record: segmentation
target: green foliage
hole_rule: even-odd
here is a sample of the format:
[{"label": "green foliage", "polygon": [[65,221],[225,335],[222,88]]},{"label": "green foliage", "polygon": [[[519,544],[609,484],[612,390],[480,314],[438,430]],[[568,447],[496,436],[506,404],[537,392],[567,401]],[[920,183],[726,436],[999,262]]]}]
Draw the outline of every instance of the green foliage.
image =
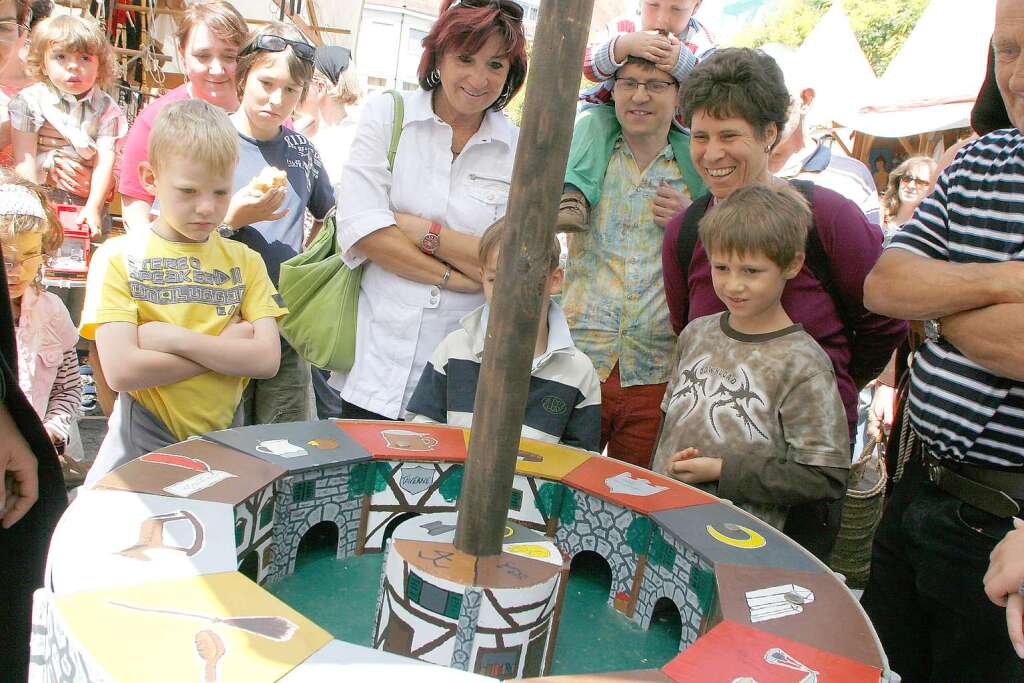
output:
[{"label": "green foliage", "polygon": [[349,474],[348,495],[349,500],[384,491],[387,487],[387,479],[389,475],[389,466],[385,463],[372,461],[358,464],[352,467]]},{"label": "green foliage", "polygon": [[[876,74],[880,76],[900,49],[930,0],[845,0],[844,5],[853,30],[868,61]],[[749,28],[736,36],[733,43],[739,46],[757,47],[766,43],[780,43],[795,47],[800,45],[831,5],[831,0],[785,0],[764,24]]]},{"label": "green foliage", "polygon": [[562,484],[549,482],[541,485],[538,491],[536,502],[537,507],[544,518],[558,517],[563,524],[568,525],[575,521],[576,503],[574,491]]},{"label": "green foliage", "polygon": [[633,520],[627,529],[626,536],[627,542],[630,548],[638,555],[646,554],[651,541],[651,537],[653,525],[649,518],[640,516]]},{"label": "green foliage", "polygon": [[444,479],[439,486],[438,490],[445,501],[450,503],[456,501],[461,493],[461,489],[463,480],[464,468],[462,465],[454,465],[446,471]]}]

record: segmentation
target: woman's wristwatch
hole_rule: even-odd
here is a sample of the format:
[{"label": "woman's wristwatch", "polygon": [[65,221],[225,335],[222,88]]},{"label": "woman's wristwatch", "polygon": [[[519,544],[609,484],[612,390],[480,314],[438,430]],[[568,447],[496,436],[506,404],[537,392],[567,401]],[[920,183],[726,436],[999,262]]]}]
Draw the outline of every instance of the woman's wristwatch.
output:
[{"label": "woman's wristwatch", "polygon": [[421,238],[420,249],[426,254],[432,256],[436,254],[440,244],[440,234],[442,226],[436,222],[432,222],[427,233]]}]

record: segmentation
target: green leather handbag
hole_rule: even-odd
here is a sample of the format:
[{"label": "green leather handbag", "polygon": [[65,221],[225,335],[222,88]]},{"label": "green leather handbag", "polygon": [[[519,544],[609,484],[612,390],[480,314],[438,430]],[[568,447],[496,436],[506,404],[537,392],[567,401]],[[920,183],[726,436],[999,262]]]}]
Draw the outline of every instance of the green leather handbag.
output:
[{"label": "green leather handbag", "polygon": [[[280,265],[279,291],[290,312],[281,320],[281,334],[302,357],[317,367],[338,372],[349,372],[355,359],[357,313],[363,266],[351,269],[342,261],[337,243],[335,214],[333,210],[325,219],[319,232],[306,250]],[[404,120],[404,103],[398,91],[390,90],[394,103],[394,121],[388,156],[389,169],[393,167]]]}]

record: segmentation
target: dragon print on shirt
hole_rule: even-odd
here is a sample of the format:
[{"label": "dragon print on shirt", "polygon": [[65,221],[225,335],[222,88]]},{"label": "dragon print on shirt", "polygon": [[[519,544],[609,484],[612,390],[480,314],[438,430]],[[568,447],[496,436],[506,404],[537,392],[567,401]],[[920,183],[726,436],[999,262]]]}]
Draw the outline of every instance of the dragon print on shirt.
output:
[{"label": "dragon print on shirt", "polygon": [[755,405],[767,408],[765,398],[752,387],[748,372],[742,365],[738,367],[740,378],[730,371],[710,364],[710,355],[704,355],[687,368],[679,370],[678,383],[671,397],[672,403],[685,396],[692,401],[681,417],[687,417],[699,408],[706,411],[706,420],[720,440],[724,438],[719,426],[721,420],[731,418],[744,428],[750,441],[757,439],[768,441],[769,437],[758,424]]}]

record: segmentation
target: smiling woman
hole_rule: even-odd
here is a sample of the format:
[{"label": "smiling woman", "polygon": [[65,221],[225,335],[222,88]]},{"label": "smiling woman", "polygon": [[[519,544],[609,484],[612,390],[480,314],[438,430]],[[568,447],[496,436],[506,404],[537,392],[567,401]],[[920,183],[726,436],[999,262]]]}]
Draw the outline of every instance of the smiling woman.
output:
[{"label": "smiling woman", "polygon": [[150,103],[136,118],[125,140],[122,156],[118,189],[122,196],[122,215],[130,230],[149,226],[151,209],[154,199],[141,184],[138,173],[139,164],[148,160],[148,141],[153,121],[160,110],[170,103],[195,98],[204,100],[229,112],[235,111],[239,104],[234,80],[238,54],[247,37],[248,27],[239,13],[230,2],[217,1],[191,5],[181,17],[176,37],[179,61],[187,82]]},{"label": "smiling woman", "polygon": [[[342,391],[342,417],[400,418],[433,350],[464,316],[482,304],[478,253],[479,235],[505,213],[519,130],[500,111],[523,85],[527,66],[521,7],[512,0],[444,0],[439,18],[423,41],[424,52],[419,67],[420,91],[400,94],[404,116],[396,122],[396,102],[388,93],[367,102],[339,186],[338,237],[346,263],[353,268],[366,261],[359,304],[355,363]],[[402,126],[393,169],[387,159],[394,126]]]}]

